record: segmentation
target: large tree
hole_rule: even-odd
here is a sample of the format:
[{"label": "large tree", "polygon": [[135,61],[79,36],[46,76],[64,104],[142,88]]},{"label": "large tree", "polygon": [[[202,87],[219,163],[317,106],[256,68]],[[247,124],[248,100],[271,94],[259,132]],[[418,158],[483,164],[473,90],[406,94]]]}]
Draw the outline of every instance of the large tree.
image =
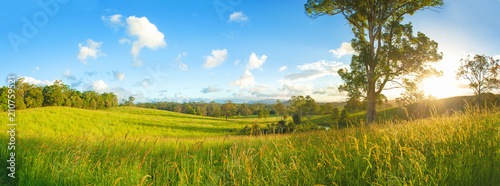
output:
[{"label": "large tree", "polygon": [[469,81],[469,87],[473,89],[477,99],[478,106],[480,106],[481,100],[481,94],[493,89],[500,88],[500,80],[498,76],[499,75],[500,67],[499,60],[496,60],[491,57],[483,55],[475,55],[474,59],[469,56],[465,59],[460,59],[461,65],[457,73],[457,79],[463,78]]},{"label": "large tree", "polygon": [[236,113],[237,109],[232,102],[233,101],[228,100],[222,107],[221,111],[223,116],[225,116],[225,117],[227,121],[228,117],[230,117],[234,116]]},{"label": "large tree", "polygon": [[306,97],[305,97],[301,95],[299,96],[292,96],[289,101],[291,108],[293,111],[293,113],[298,115],[298,117],[302,118],[303,111],[305,110],[306,104]]},{"label": "large tree", "polygon": [[345,83],[338,90],[348,92],[350,97],[363,97],[367,103],[367,124],[375,121],[377,99],[385,88],[402,88],[402,80],[417,80],[432,72],[437,72],[429,66],[429,62],[437,62],[442,58],[442,54],[437,52],[438,44],[430,39],[422,33],[414,35],[411,23],[402,24],[405,15],[412,15],[417,11],[443,5],[442,0],[308,0],[305,9],[308,15],[314,18],[325,15],[342,15],[351,27],[355,37],[350,43],[356,53],[352,58],[350,69],[340,69],[338,73]]},{"label": "large tree", "polygon": [[25,92],[25,98],[24,98],[26,105],[27,108],[33,108],[42,107],[43,105],[44,97],[43,93],[43,89],[44,88],[33,85],[30,85],[29,89]]},{"label": "large tree", "polygon": [[283,115],[287,114],[286,113],[286,105],[284,104],[278,99],[276,102],[277,103],[273,105],[273,109],[275,109],[277,114],[276,115],[277,117],[280,113],[281,115],[283,120]]},{"label": "large tree", "polygon": [[249,108],[248,104],[244,103],[240,105],[239,109],[239,113],[244,116],[247,117],[251,112],[250,108]]},{"label": "large tree", "polygon": [[53,85],[46,85],[43,89],[44,101],[43,106],[62,106],[65,100],[65,91],[68,90],[68,86],[63,84],[61,80],[59,80],[59,79],[55,81]]},{"label": "large tree", "polygon": [[304,110],[306,113],[309,120],[310,114],[314,114],[318,109],[318,105],[317,105],[315,100],[309,95],[307,95],[305,99]]}]

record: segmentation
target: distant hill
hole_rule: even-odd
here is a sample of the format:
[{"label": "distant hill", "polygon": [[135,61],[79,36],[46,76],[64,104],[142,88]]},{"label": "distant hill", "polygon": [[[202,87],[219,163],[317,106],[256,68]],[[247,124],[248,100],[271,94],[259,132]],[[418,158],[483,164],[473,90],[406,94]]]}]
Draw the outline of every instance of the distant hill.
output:
[{"label": "distant hill", "polygon": [[[275,104],[277,100],[278,99],[263,99],[265,100],[249,101],[248,100],[247,104],[261,103],[266,104]],[[317,102],[318,105],[321,105],[329,103],[333,103],[335,107],[343,107],[343,104],[344,106],[346,102],[342,101],[344,102]],[[288,105],[289,104],[289,100],[284,100],[280,99],[280,101],[286,105]]]},{"label": "distant hill", "polygon": [[[278,99],[263,99],[265,100],[250,101],[247,102],[247,104],[261,103],[266,104],[275,104],[277,100]],[[282,102],[284,101],[282,100],[281,100]],[[288,102],[287,100],[286,102]]]},{"label": "distant hill", "polygon": [[[419,118],[423,118],[430,117],[434,115],[448,114],[452,114],[457,111],[463,111],[465,106],[469,105],[474,106],[476,105],[471,104],[475,98],[475,96],[457,96],[455,97],[444,98],[440,99],[427,101],[417,104],[401,106],[397,104],[394,100],[390,100],[386,106],[379,109],[377,109],[376,121],[381,122],[389,120],[406,120],[410,118],[414,119]],[[319,115],[312,118],[311,119],[312,122],[320,125],[327,126],[334,124],[329,115]],[[365,121],[366,117],[366,110],[362,110],[356,112],[350,113],[350,119],[356,123],[361,121]],[[345,126],[339,126],[342,127],[347,127]],[[342,103],[341,107],[342,105],[346,103]]]}]

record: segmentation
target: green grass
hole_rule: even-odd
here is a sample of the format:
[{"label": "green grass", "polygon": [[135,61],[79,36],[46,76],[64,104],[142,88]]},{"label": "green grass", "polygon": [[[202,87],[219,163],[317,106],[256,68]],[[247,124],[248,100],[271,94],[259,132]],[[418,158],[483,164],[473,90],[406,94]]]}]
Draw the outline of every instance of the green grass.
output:
[{"label": "green grass", "polygon": [[[284,135],[252,136],[226,136],[230,128],[250,122],[243,119],[226,121],[218,118],[206,118],[153,110],[133,108],[118,108],[102,111],[91,111],[67,108],[42,108],[17,112],[23,120],[19,122],[19,136],[18,185],[116,185],[212,185],[406,185],[494,185],[500,182],[500,112],[496,110],[479,112],[467,111],[444,117],[439,116],[411,121],[389,122],[365,127]],[[185,137],[176,137],[162,134],[164,125],[177,128]],[[204,128],[199,133],[180,127],[185,125]],[[7,133],[0,133],[0,144],[7,144]],[[6,159],[7,148],[0,148],[0,159]],[[1,115],[0,119],[5,127],[6,116]],[[79,127],[68,127],[69,123]],[[1,166],[6,167],[3,160]]]},{"label": "green grass", "polygon": [[[173,112],[131,107],[120,107],[103,110],[89,110],[66,107],[46,107],[40,108],[17,111],[17,122],[20,123],[19,127],[20,133],[24,134],[34,132],[47,136],[64,135],[84,135],[98,137],[102,137],[122,135],[129,133],[129,136],[166,137],[193,137],[216,136],[222,136],[233,133],[247,124],[251,124],[254,120],[242,120],[217,118],[205,117],[183,114]],[[1,114],[0,119],[4,124],[7,120],[7,114]]]}]

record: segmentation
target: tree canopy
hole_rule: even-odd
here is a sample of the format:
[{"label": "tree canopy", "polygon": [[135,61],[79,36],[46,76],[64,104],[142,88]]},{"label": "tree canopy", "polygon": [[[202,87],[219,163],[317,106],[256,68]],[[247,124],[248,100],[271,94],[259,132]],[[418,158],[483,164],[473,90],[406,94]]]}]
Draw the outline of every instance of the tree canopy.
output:
[{"label": "tree canopy", "polygon": [[[19,77],[15,84],[15,96],[16,110],[20,110],[28,108],[34,108],[48,106],[64,106],[89,109],[101,109],[118,106],[118,101],[117,96],[113,93],[106,93],[100,94],[94,91],[86,91],[82,93],[70,88],[70,86],[63,84],[62,80],[57,80],[51,85],[39,86],[25,82],[24,78]],[[0,87],[0,111],[7,111],[7,87]]]},{"label": "tree canopy", "polygon": [[348,22],[354,34],[355,38],[351,40],[351,45],[356,53],[351,60],[350,69],[341,69],[337,72],[345,83],[339,87],[339,91],[346,91],[350,97],[367,99],[367,123],[374,122],[376,112],[375,108],[377,100],[384,90],[404,87],[403,81],[410,81],[419,80],[431,74],[437,74],[436,70],[430,67],[429,62],[438,62],[443,56],[437,50],[439,44],[429,39],[425,34],[418,32],[415,36],[411,22],[403,25],[404,15],[412,15],[417,11],[443,5],[442,0],[317,0],[308,0],[305,6],[306,13],[313,18],[325,15],[342,15]]}]

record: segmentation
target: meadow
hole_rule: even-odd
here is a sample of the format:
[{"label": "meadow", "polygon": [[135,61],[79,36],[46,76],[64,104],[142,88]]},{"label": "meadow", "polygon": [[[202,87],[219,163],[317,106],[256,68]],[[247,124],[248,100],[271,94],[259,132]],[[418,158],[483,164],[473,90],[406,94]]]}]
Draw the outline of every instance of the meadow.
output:
[{"label": "meadow", "polygon": [[[493,109],[456,111],[453,115],[385,122],[369,126],[349,127],[338,130],[320,131],[280,135],[250,136],[235,135],[234,129],[253,123],[252,119],[235,119],[209,118],[156,110],[128,107],[121,107],[95,111],[63,107],[45,107],[18,111],[19,135],[17,169],[17,185],[442,185],[493,185],[500,182],[500,111]],[[7,148],[0,148],[0,159],[7,159]],[[7,133],[1,133],[0,144],[7,144]],[[7,120],[6,114],[1,114],[0,120],[4,127]],[[1,177],[0,184],[13,184]],[[1,161],[2,167],[6,167],[5,161]]]}]

